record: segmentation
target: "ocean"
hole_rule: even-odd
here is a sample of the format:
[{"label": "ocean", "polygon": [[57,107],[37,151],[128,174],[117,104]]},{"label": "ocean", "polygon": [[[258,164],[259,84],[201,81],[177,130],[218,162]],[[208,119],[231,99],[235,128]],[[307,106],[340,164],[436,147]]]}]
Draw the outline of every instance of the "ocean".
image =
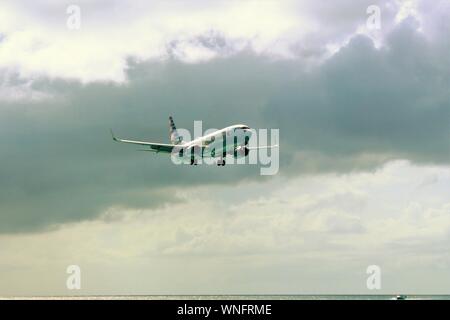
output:
[{"label": "ocean", "polygon": [[[119,295],[115,296],[18,296],[10,297],[6,296],[0,297],[0,300],[84,300],[396,300],[396,295],[122,295],[124,296]],[[450,295],[406,295],[406,300],[450,300]]]}]

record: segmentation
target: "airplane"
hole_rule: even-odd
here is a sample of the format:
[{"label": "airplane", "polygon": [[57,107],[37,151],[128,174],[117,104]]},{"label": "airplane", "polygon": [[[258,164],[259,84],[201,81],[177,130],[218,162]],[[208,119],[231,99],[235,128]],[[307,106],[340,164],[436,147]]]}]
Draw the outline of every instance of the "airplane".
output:
[{"label": "airplane", "polygon": [[252,133],[249,126],[242,124],[233,125],[195,139],[191,141],[183,141],[177,130],[172,116],[169,116],[169,132],[170,144],[122,139],[117,138],[111,129],[111,134],[114,141],[119,142],[133,144],[150,148],[141,150],[142,151],[152,151],[158,153],[164,153],[177,154],[182,158],[186,158],[191,165],[197,165],[200,158],[210,157],[216,159],[217,166],[225,166],[225,156],[232,155],[236,158],[247,157],[250,150],[259,149],[275,148],[279,145],[252,147],[248,146]]}]

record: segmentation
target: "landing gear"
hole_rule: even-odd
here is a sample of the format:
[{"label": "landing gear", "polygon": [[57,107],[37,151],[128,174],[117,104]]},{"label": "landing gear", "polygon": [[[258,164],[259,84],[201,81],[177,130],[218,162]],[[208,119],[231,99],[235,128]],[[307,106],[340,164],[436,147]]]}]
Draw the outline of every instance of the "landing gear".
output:
[{"label": "landing gear", "polygon": [[220,166],[225,166],[225,160],[224,159],[220,159],[219,161],[218,159],[217,165]]}]

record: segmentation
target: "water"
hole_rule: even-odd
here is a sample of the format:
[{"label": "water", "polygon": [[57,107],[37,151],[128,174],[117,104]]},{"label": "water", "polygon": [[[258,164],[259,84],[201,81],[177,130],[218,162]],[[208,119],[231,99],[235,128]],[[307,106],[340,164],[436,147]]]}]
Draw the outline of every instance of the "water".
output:
[{"label": "water", "polygon": [[[129,300],[395,300],[395,295],[147,295],[128,295],[126,296],[44,296],[40,297],[36,296],[10,297],[0,297],[0,300],[11,299],[44,300]],[[450,295],[407,295],[407,300],[450,300]]]}]

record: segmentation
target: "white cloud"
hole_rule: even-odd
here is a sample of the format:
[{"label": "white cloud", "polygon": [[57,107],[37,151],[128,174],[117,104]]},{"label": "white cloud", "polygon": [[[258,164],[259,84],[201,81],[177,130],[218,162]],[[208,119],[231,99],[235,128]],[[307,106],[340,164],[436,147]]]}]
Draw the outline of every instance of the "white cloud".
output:
[{"label": "white cloud", "polygon": [[0,58],[0,65],[15,70],[23,77],[42,76],[72,78],[86,82],[90,81],[107,80],[122,82],[126,80],[124,73],[127,57],[133,57],[140,60],[156,58],[165,60],[168,56],[167,45],[173,41],[179,39],[174,56],[186,62],[195,62],[215,57],[214,50],[199,43],[196,38],[215,30],[224,35],[232,41],[249,41],[258,52],[264,50],[278,37],[297,24],[291,15],[287,15],[284,6],[280,6],[273,2],[268,2],[263,5],[254,2],[222,4],[195,11],[184,7],[181,3],[177,2],[170,5],[144,5],[137,13],[135,7],[119,7],[124,10],[123,15],[129,19],[126,23],[117,17],[118,13],[110,7],[96,8],[81,5],[81,29],[77,31],[67,30],[65,21],[67,17],[64,6],[57,6],[55,13],[60,15],[58,19],[47,21],[42,17],[36,17],[11,5],[1,5],[0,29],[4,37],[1,43]]},{"label": "white cloud", "polygon": [[396,1],[398,2],[399,9],[395,18],[396,22],[400,22],[408,17],[413,17],[417,18],[419,17],[418,12],[418,0],[405,0],[399,1],[400,0]]},{"label": "white cloud", "polygon": [[[18,4],[0,4],[0,31],[3,36],[0,45],[0,66],[11,69],[26,78],[41,76],[76,79],[84,82],[97,81],[126,82],[125,70],[129,56],[141,60],[152,59],[165,60],[171,55],[185,62],[192,63],[251,48],[255,53],[281,58],[300,58],[314,63],[327,56],[330,48],[335,51],[347,42],[354,33],[361,33],[360,27],[366,23],[366,7],[372,2],[366,1],[357,4],[345,0],[338,6],[327,4],[313,5],[306,1],[289,1],[246,1],[192,2],[188,7],[181,2],[144,1],[131,3],[113,2],[81,2],[81,30],[69,31],[66,26],[68,2],[39,1],[30,3],[26,1]],[[383,2],[383,27],[387,31],[398,5],[390,0]],[[225,39],[226,50],[210,47],[197,39],[211,34],[219,35]],[[406,5],[402,5],[400,15],[407,16]],[[385,31],[372,37],[380,42]]]},{"label": "white cloud", "polygon": [[[381,265],[388,279],[383,282],[385,292],[412,290],[418,293],[446,291],[445,284],[439,285],[439,278],[450,263],[445,244],[449,241],[450,219],[448,188],[450,181],[450,168],[433,166],[417,167],[405,161],[394,161],[372,173],[335,174],[308,176],[287,181],[280,179],[261,184],[251,183],[228,187],[197,187],[178,194],[189,201],[154,210],[128,210],[121,208],[111,208],[98,220],[67,225],[56,231],[39,234],[1,236],[0,256],[4,270],[0,275],[1,283],[9,283],[0,294],[51,293],[68,294],[58,282],[64,283],[64,268],[69,264],[79,264],[88,276],[85,281],[83,294],[104,293],[110,294],[143,293],[227,293],[252,292],[256,293],[365,292],[365,268],[372,263]],[[231,187],[244,195],[242,200],[232,202],[225,196]],[[334,282],[323,288],[323,279],[343,279],[344,283]],[[287,279],[277,277],[281,270],[291,270]],[[426,282],[411,279],[417,271]],[[45,280],[34,283],[36,278]],[[22,286],[28,280],[29,287]]]}]

